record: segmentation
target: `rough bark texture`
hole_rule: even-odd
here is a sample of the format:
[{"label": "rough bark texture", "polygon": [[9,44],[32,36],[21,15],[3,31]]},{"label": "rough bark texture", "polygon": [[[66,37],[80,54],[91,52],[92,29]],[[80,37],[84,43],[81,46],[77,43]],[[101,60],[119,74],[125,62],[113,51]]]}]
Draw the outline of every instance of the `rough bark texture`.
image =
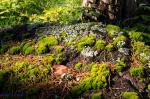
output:
[{"label": "rough bark texture", "polygon": [[107,15],[110,20],[126,19],[131,17],[133,16],[135,11],[137,7],[137,3],[136,0],[83,0],[83,6],[86,7],[92,7],[92,5],[95,5],[95,8],[99,9],[100,13]]}]

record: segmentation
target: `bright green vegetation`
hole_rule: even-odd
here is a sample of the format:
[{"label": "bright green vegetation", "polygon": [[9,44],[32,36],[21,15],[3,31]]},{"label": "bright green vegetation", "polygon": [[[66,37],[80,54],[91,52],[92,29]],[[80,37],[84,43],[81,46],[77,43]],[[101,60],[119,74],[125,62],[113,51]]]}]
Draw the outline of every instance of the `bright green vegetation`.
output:
[{"label": "bright green vegetation", "polygon": [[83,66],[83,64],[81,63],[77,63],[76,65],[75,63],[75,68],[76,70],[80,70]]},{"label": "bright green vegetation", "polygon": [[75,0],[45,0],[40,2],[37,0],[25,0],[27,1],[19,0],[1,0],[0,2],[1,6],[0,4],[1,11],[0,16],[1,16],[0,21],[0,26],[12,25],[16,25],[25,23],[30,22],[45,22],[58,23],[65,24],[77,22],[79,20],[80,20],[82,13],[82,9],[78,7],[74,8],[74,6],[79,6],[81,5],[81,1],[79,0],[73,1]]},{"label": "bright green vegetation", "polygon": [[26,55],[28,55],[34,53],[35,49],[32,47],[33,43],[32,42],[28,42],[26,43],[21,45],[22,47],[22,52]]},{"label": "bright green vegetation", "polygon": [[105,48],[105,50],[110,51],[112,51],[114,48],[113,44],[109,43]]},{"label": "bright green vegetation", "polygon": [[53,46],[58,44],[58,40],[53,36],[47,36],[39,40],[38,45],[38,46],[37,50],[36,50],[38,54],[43,54],[48,52],[49,50],[48,46],[49,48],[49,46]]},{"label": "bright green vegetation", "polygon": [[150,84],[148,84],[148,91],[150,91]]},{"label": "bright green vegetation", "polygon": [[116,37],[114,41],[113,42],[114,46],[116,46],[118,48],[124,47],[126,44],[126,37],[122,35],[117,37]]},{"label": "bright green vegetation", "polygon": [[55,62],[55,59],[53,54],[48,54],[44,56],[42,62],[45,67],[46,65],[49,70],[50,70],[52,66]]},{"label": "bright green vegetation", "polygon": [[56,64],[61,64],[66,61],[66,56],[65,58],[64,53],[59,53],[58,55],[57,53],[55,60],[56,60]]},{"label": "bright green vegetation", "polygon": [[96,35],[92,34],[88,35],[85,35],[87,36],[80,38],[79,42],[77,42],[77,47],[79,51],[81,51],[87,47],[89,46],[90,47],[94,46],[94,45],[96,41]]},{"label": "bright green vegetation", "polygon": [[101,93],[99,92],[97,93],[92,94],[91,99],[104,99]]},{"label": "bright green vegetation", "polygon": [[126,92],[122,93],[122,95],[123,99],[140,99],[137,93],[135,92]]},{"label": "bright green vegetation", "polygon": [[150,48],[147,44],[146,46],[144,42],[136,41],[138,42],[133,42],[132,46],[133,48],[134,55],[138,55],[142,53],[147,54],[145,55],[150,55]]},{"label": "bright green vegetation", "polygon": [[16,76],[17,74],[18,79],[23,82],[31,81],[35,81],[47,79],[48,77],[48,73],[50,72],[48,68],[46,66],[42,65],[37,66],[32,64],[26,63],[28,62],[19,61],[17,62],[16,63],[12,65],[12,69],[15,74]]},{"label": "bright green vegetation", "polygon": [[128,33],[130,34],[129,35],[130,39],[137,41],[143,41],[144,37],[143,38],[143,33],[141,32],[136,32],[132,31]]},{"label": "bright green vegetation", "polygon": [[132,67],[130,70],[130,74],[134,76],[140,77],[144,77],[145,73],[145,70],[143,66],[139,66],[135,67]]},{"label": "bright green vegetation", "polygon": [[15,55],[13,54],[19,54],[20,52],[20,48],[21,50],[20,46],[13,46],[15,47],[11,47],[9,50],[9,54]]},{"label": "bright green vegetation", "polygon": [[119,31],[120,33],[121,29],[121,28],[117,26],[113,25],[107,25],[106,28],[107,31],[109,36],[112,37],[119,35],[118,34]]},{"label": "bright green vegetation", "polygon": [[82,80],[81,81],[79,85],[72,88],[72,94],[76,96],[77,95],[79,95],[83,92],[94,89],[96,90],[97,89],[101,89],[106,87],[107,85],[107,79],[110,74],[109,68],[107,64],[95,64],[97,63],[93,64],[93,66],[92,66],[90,75],[87,77],[86,77]]},{"label": "bright green vegetation", "polygon": [[104,50],[105,48],[106,42],[103,40],[97,40],[95,45],[97,49]]},{"label": "bright green vegetation", "polygon": [[62,53],[64,51],[64,47],[62,46],[57,46],[55,50],[56,53]]},{"label": "bright green vegetation", "polygon": [[127,66],[124,59],[121,59],[115,66],[115,70],[118,72],[122,72]]}]

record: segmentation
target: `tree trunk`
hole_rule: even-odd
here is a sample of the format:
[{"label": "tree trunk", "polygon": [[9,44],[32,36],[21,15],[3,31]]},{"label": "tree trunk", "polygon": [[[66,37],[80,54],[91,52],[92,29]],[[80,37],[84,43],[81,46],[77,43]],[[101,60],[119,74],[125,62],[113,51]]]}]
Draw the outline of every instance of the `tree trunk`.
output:
[{"label": "tree trunk", "polygon": [[[93,4],[97,5],[95,7],[95,8],[99,9],[100,13],[101,13],[108,16],[109,20],[113,21],[126,19],[132,17],[134,14],[137,7],[137,4],[136,0],[83,0],[83,6],[86,7],[92,7],[91,5]],[[99,3],[97,4],[94,3]]]}]

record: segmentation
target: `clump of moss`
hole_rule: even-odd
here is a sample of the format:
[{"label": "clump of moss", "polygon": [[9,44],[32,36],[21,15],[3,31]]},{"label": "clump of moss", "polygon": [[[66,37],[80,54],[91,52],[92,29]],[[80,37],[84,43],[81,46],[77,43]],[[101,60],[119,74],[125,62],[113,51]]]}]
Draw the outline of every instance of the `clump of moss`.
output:
[{"label": "clump of moss", "polygon": [[48,67],[48,69],[51,69],[52,65],[55,63],[55,59],[53,54],[48,54],[50,55],[46,55],[44,56],[42,61],[44,65]]},{"label": "clump of moss", "polygon": [[119,33],[121,31],[120,27],[113,25],[107,25],[106,28],[107,31],[109,36],[112,37],[113,37],[118,35],[118,31]]},{"label": "clump of moss", "polygon": [[56,64],[60,64],[66,61],[66,58],[63,53],[59,53],[58,55],[57,53],[55,60],[56,60]]},{"label": "clump of moss", "polygon": [[56,53],[62,53],[64,51],[64,47],[60,46],[57,46],[55,50]]},{"label": "clump of moss", "polygon": [[124,58],[120,60],[115,66],[115,70],[118,72],[122,72],[127,66],[125,62]]},{"label": "clump of moss", "polygon": [[28,55],[34,53],[35,50],[33,46],[32,48],[33,44],[32,42],[28,42],[26,43],[22,43],[21,47],[22,45],[21,49],[22,47],[22,52],[26,55]]},{"label": "clump of moss", "polygon": [[148,84],[148,91],[150,91],[150,84]]},{"label": "clump of moss", "polygon": [[105,48],[105,50],[110,51],[112,51],[114,48],[113,44],[109,43]]},{"label": "clump of moss", "polygon": [[78,50],[81,51],[87,47],[88,46],[92,47],[92,45],[93,47],[96,41],[96,35],[92,34],[91,34],[89,35],[88,35],[84,37],[80,38],[80,39],[77,45]]},{"label": "clump of moss", "polygon": [[143,66],[139,66],[135,67],[132,67],[130,70],[130,74],[134,76],[140,77],[144,77],[145,73],[145,70]]},{"label": "clump of moss", "polygon": [[123,99],[140,99],[137,93],[135,92],[126,92],[122,93],[122,95]]},{"label": "clump of moss", "polygon": [[126,44],[126,37],[122,35],[117,37],[116,37],[113,42],[113,45],[117,47],[118,48],[124,47]]},{"label": "clump of moss", "polygon": [[77,63],[76,65],[75,63],[75,68],[76,70],[80,70],[82,68],[83,64],[81,63]]},{"label": "clump of moss", "polygon": [[9,54],[13,54],[12,55],[20,53],[20,46],[13,46],[15,47],[11,47],[9,50]]},{"label": "clump of moss", "polygon": [[105,48],[106,42],[103,40],[97,40],[95,45],[97,49],[104,50]]},{"label": "clump of moss", "polygon": [[106,87],[107,85],[107,78],[110,74],[109,68],[107,64],[95,64],[97,63],[93,64],[90,75],[82,80],[81,81],[79,85],[74,87],[72,91],[72,93],[77,95],[78,93],[78,95],[82,93],[83,92],[88,91],[86,90],[97,89],[101,89]]},{"label": "clump of moss", "polygon": [[146,43],[138,41],[137,42],[133,42],[132,47],[133,47],[133,51],[135,56],[140,54],[141,53],[146,53],[144,54],[149,55],[150,53],[150,47],[144,44]]},{"label": "clump of moss", "polygon": [[17,77],[21,82],[34,81],[43,80],[47,78],[48,76],[49,70],[46,66],[42,65],[36,66],[32,64],[26,63],[28,62],[19,61],[17,62],[16,63],[12,65],[12,71],[14,71],[14,74],[18,76]]},{"label": "clump of moss", "polygon": [[128,33],[130,34],[129,35],[130,39],[137,41],[143,41],[144,37],[143,38],[143,33],[141,32],[136,32],[132,31]]},{"label": "clump of moss", "polygon": [[92,94],[91,99],[103,99],[103,97],[101,93],[99,92],[100,93],[96,93]]},{"label": "clump of moss", "polygon": [[50,37],[47,36],[39,40],[38,45],[38,46],[37,50],[36,50],[38,54],[43,54],[48,52],[49,50],[49,48],[47,47],[51,46],[58,45],[58,40],[53,36],[48,36]]}]

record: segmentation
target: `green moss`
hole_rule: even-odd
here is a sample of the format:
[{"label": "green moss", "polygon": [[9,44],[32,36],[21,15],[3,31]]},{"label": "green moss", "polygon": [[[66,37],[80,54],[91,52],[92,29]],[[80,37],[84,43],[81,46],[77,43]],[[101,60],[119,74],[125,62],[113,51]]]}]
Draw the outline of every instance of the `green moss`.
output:
[{"label": "green moss", "polygon": [[148,84],[148,91],[150,91],[150,84]]},{"label": "green moss", "polygon": [[56,64],[60,64],[66,61],[66,58],[63,53],[59,53],[58,55],[57,53],[55,60],[56,60]]},{"label": "green moss", "polygon": [[11,47],[9,50],[9,54],[14,54],[12,55],[16,54],[19,54],[20,52],[20,46],[13,46],[15,47]]},{"label": "green moss", "polygon": [[137,41],[143,41],[144,37],[143,38],[143,33],[141,32],[136,32],[132,31],[128,33],[130,34],[129,35],[130,39]]},{"label": "green moss", "polygon": [[103,99],[103,97],[101,93],[99,92],[100,93],[96,93],[92,94],[91,99]]},{"label": "green moss", "polygon": [[35,66],[37,65],[30,64],[26,62],[20,61],[19,61],[17,62],[13,65],[12,66],[12,71],[14,71],[14,74],[18,76],[17,77],[20,81],[24,83],[30,81],[47,80],[46,79],[48,78],[48,74],[50,70],[48,69],[49,68],[43,65]]},{"label": "green moss", "polygon": [[109,36],[112,37],[117,36],[118,32],[120,32],[121,28],[120,30],[120,27],[113,25],[107,25],[106,28],[107,31]]},{"label": "green moss", "polygon": [[[79,86],[74,88],[77,88],[76,91],[81,91],[80,93],[84,92],[88,90],[97,89],[101,89],[106,87],[107,85],[107,78],[110,74],[109,68],[107,64],[95,64],[97,63],[93,64],[90,75],[87,77],[86,77],[82,80],[81,81],[79,85],[77,85]],[[79,92],[74,92],[77,93]]]},{"label": "green moss", "polygon": [[106,43],[104,40],[97,40],[95,45],[97,49],[104,50]]},{"label": "green moss", "polygon": [[64,47],[60,46],[57,46],[55,50],[56,53],[62,53],[64,51]]},{"label": "green moss", "polygon": [[51,46],[58,45],[58,42],[56,38],[52,36],[47,37],[49,36],[45,37],[39,40],[38,45],[38,46],[37,50],[36,50],[38,54],[43,54],[48,52],[49,50],[49,48],[47,47]]},{"label": "green moss", "polygon": [[130,74],[134,76],[140,77],[144,77],[145,73],[145,70],[143,66],[139,66],[135,67],[132,67],[130,70]]},{"label": "green moss", "polygon": [[123,99],[140,99],[137,93],[135,92],[126,92],[122,93],[122,95]]},{"label": "green moss", "polygon": [[76,70],[80,70],[82,68],[83,64],[81,63],[77,63],[76,65],[75,63],[75,68]]},{"label": "green moss", "polygon": [[118,72],[122,72],[127,66],[124,60],[125,59],[121,59],[115,66],[115,70]]},{"label": "green moss", "polygon": [[34,53],[35,49],[32,47],[28,47],[24,52],[25,55],[28,55]]},{"label": "green moss", "polygon": [[92,34],[91,34],[89,35],[88,35],[84,37],[80,38],[79,42],[77,43],[77,47],[79,51],[81,51],[87,47],[88,46],[92,47],[93,46],[94,46],[96,39],[96,35]]},{"label": "green moss", "polygon": [[110,51],[112,51],[114,48],[113,44],[109,43],[105,48],[105,50]]},{"label": "green moss", "polygon": [[138,41],[137,42],[133,42],[132,47],[133,47],[133,51],[135,55],[139,55],[141,53],[145,53],[146,55],[150,55],[150,47],[144,44],[146,43]]},{"label": "green moss", "polygon": [[116,37],[114,41],[113,42],[114,46],[119,47],[117,48],[123,47],[126,45],[121,43],[126,43],[126,37],[122,35],[117,37]]},{"label": "green moss", "polygon": [[46,55],[44,56],[42,61],[44,65],[48,67],[48,69],[51,69],[52,65],[55,63],[55,59],[53,54],[49,54],[51,55]]},{"label": "green moss", "polygon": [[140,55],[139,60],[140,62],[144,64],[148,63],[149,60],[141,56]]}]

